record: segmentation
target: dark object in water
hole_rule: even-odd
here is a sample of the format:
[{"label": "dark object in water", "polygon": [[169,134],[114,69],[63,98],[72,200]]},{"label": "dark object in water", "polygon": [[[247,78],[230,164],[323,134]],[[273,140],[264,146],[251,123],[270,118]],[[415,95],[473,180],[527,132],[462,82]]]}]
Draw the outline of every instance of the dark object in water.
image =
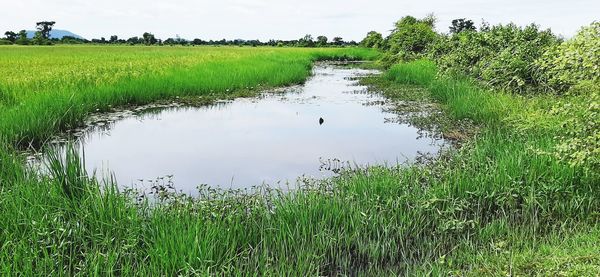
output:
[{"label": "dark object in water", "polygon": [[324,123],[324,119],[322,118],[320,118],[319,121],[319,125],[322,125]]}]

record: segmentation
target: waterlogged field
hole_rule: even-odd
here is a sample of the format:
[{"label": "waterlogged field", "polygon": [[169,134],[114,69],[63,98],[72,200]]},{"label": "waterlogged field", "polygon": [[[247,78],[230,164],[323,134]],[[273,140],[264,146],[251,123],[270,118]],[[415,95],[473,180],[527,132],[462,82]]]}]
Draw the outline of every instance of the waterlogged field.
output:
[{"label": "waterlogged field", "polygon": [[[333,176],[343,168],[372,165],[396,165],[414,161],[418,157],[435,154],[445,143],[429,133],[401,121],[391,109],[393,105],[382,96],[368,92],[367,87],[358,84],[358,78],[379,73],[374,70],[366,70],[320,61],[312,70],[312,75],[304,84],[266,92],[257,97],[243,98],[197,107],[181,106],[177,104],[161,108],[151,104],[152,108],[121,111],[106,115],[98,115],[72,142],[76,142],[87,170],[104,179],[113,178],[123,188],[150,189],[159,181],[172,182],[176,190],[192,195],[197,194],[197,186],[204,183],[212,187],[247,189],[265,184],[275,188],[292,189],[308,178],[322,179]],[[61,143],[55,143],[60,147],[68,147]]]},{"label": "waterlogged field", "polygon": [[111,106],[143,104],[176,96],[195,95],[228,94],[241,89],[256,89],[293,84],[304,81],[309,75],[312,61],[324,59],[371,59],[378,55],[375,51],[356,48],[306,49],[296,48],[187,47],[102,47],[90,46],[18,47],[2,46],[0,51],[0,127],[2,138],[20,146],[37,145],[54,133],[80,125],[84,117],[90,112],[107,110]]},{"label": "waterlogged field", "polygon": [[[158,189],[153,198],[119,192],[114,183],[100,184],[86,174],[75,153],[68,153],[66,159],[50,158],[50,174],[40,176],[25,170],[24,161],[15,149],[39,145],[59,131],[80,125],[91,112],[110,110],[111,106],[137,105],[180,96],[202,95],[214,98],[248,95],[260,88],[299,83],[308,78],[314,60],[347,58],[370,59],[378,53],[358,48],[334,49],[250,48],[57,47],[34,48],[0,47],[0,135],[0,272],[4,275],[199,275],[327,275],[466,275],[470,276],[545,275],[597,276],[600,272],[598,224],[600,205],[599,176],[595,166],[596,152],[588,152],[592,162],[573,163],[556,155],[556,146],[564,142],[561,133],[574,117],[566,112],[547,112],[560,104],[584,114],[594,94],[524,96],[484,89],[468,79],[441,78],[434,62],[423,60],[395,65],[383,75],[363,81],[398,103],[397,109],[417,112],[411,123],[426,128],[436,126],[448,137],[460,139],[462,146],[425,163],[399,167],[378,167],[344,172],[336,177],[306,184],[290,194],[267,189],[249,194],[203,187],[195,198]],[[444,113],[420,113],[419,106],[432,106],[432,100],[440,104]]]}]

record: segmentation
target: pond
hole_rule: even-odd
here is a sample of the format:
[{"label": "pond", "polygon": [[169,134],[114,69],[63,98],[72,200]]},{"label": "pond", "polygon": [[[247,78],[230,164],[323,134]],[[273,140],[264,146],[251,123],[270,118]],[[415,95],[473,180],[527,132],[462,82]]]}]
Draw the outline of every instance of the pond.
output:
[{"label": "pond", "polygon": [[367,87],[359,85],[357,78],[377,71],[324,63],[315,65],[312,76],[303,86],[289,87],[278,93],[265,93],[258,97],[237,99],[201,107],[168,107],[127,114],[107,125],[99,123],[93,128],[89,128],[74,141],[79,148],[87,170],[100,178],[113,177],[121,187],[133,187],[143,188],[158,178],[167,176],[181,192],[193,194],[199,184],[228,189],[246,188],[264,184],[282,188],[293,187],[299,177],[323,178],[335,175],[336,169],[343,166],[392,165],[413,161],[420,154],[437,152],[444,143],[407,124],[398,123],[397,115],[389,111],[389,105],[382,96],[367,91]]}]

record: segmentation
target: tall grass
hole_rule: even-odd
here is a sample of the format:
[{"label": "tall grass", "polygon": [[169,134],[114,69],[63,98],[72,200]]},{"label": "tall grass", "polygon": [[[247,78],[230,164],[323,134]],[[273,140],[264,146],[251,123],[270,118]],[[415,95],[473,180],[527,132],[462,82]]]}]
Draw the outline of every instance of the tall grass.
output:
[{"label": "tall grass", "polygon": [[[459,252],[462,257],[473,257],[475,252],[481,253],[477,241],[481,239],[488,240],[491,246],[494,240],[510,243],[504,250],[520,252],[519,247],[534,247],[525,240],[543,240],[543,235],[562,234],[583,224],[586,229],[597,230],[598,222],[597,212],[600,207],[600,196],[594,186],[600,182],[600,175],[586,170],[586,165],[574,166],[549,154],[560,142],[556,135],[564,131],[560,116],[549,112],[551,106],[563,100],[557,96],[539,96],[525,97],[508,93],[483,89],[467,78],[456,77],[452,78],[437,75],[433,62],[425,60],[395,65],[385,74],[387,79],[406,84],[416,84],[426,87],[430,92],[432,98],[444,104],[446,112],[455,119],[469,119],[485,127],[471,143],[451,159],[459,160],[443,167],[447,170],[434,186],[443,194],[439,199],[460,199],[451,206],[462,214],[466,211],[475,212],[471,222],[479,225],[476,232],[481,238],[476,235],[460,244],[472,245],[469,254]],[[573,102],[586,102],[586,97],[575,97],[568,100]],[[453,165],[462,164],[457,169]],[[571,272],[568,267],[564,272]],[[572,267],[581,266],[576,263]]]}]

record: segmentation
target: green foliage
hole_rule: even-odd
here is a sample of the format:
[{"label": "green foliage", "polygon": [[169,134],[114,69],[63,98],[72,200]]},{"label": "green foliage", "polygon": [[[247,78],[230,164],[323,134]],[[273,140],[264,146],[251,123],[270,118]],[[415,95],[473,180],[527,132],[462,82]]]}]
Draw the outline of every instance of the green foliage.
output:
[{"label": "green foliage", "polygon": [[313,35],[307,34],[305,36],[298,40],[298,46],[303,47],[314,47],[315,45],[315,43],[312,36]]},{"label": "green foliage", "polygon": [[543,71],[550,85],[562,92],[572,86],[584,81],[600,82],[600,22],[595,22],[581,29],[573,38],[547,50],[541,58],[537,60],[537,64]]},{"label": "green foliage", "polygon": [[370,31],[367,35],[360,43],[361,46],[369,48],[380,48],[382,47],[384,42],[382,34],[375,31]]},{"label": "green foliage", "polygon": [[42,32],[38,31],[37,32],[36,31],[32,40],[33,44],[38,45],[52,45],[52,42],[48,39],[43,36]]},{"label": "green foliage", "polygon": [[[496,241],[491,243],[491,249],[486,253],[479,252],[475,255],[466,253],[456,260],[462,260],[469,266],[460,270],[457,266],[453,272],[452,276],[544,276],[568,276],[572,277],[587,276],[598,276],[600,272],[600,257],[598,253],[600,249],[600,226],[589,226],[583,225],[576,228],[574,234],[551,234],[547,240],[524,241],[518,233],[504,238],[500,238]],[[446,262],[452,264],[451,260]]]},{"label": "green foliage", "polygon": [[18,36],[18,34],[11,31],[6,31],[5,34],[6,40],[11,41],[9,42],[14,43],[16,40]]},{"label": "green foliage", "polygon": [[39,30],[35,32],[33,40],[32,40],[34,44],[39,45],[50,45],[53,43],[50,39],[50,33],[55,22],[53,21],[44,21],[40,22],[36,22],[36,29]]},{"label": "green foliage", "polygon": [[18,35],[18,39],[14,42],[17,44],[21,45],[25,45],[29,44],[29,39],[27,37],[27,31],[25,30],[21,30]]},{"label": "green foliage", "polygon": [[[562,43],[548,31],[539,31],[536,26],[531,25],[523,29],[511,24],[504,26],[500,25],[484,28],[479,32],[462,32],[448,37],[444,37],[436,44],[431,53],[446,76],[466,76],[481,81],[487,86],[509,92],[565,91],[569,87],[571,96],[559,99],[551,99],[550,106],[514,108],[522,112],[510,110],[496,110],[502,107],[516,106],[503,100],[499,102],[477,101],[480,97],[469,97],[484,94],[483,92],[471,92],[472,85],[467,82],[465,88],[461,88],[462,99],[457,102],[443,98],[458,116],[465,115],[473,119],[484,119],[468,107],[452,106],[456,103],[477,103],[478,111],[490,110],[485,121],[492,120],[496,122],[505,115],[516,123],[514,127],[522,130],[523,135],[543,126],[554,137],[556,144],[545,149],[537,148],[538,153],[552,155],[557,159],[575,167],[583,168],[588,171],[596,171],[600,169],[600,124],[599,119],[600,77],[598,70],[600,63],[600,23],[595,23],[583,29],[574,38]],[[416,73],[403,70],[405,77],[414,80],[421,79],[413,77]],[[423,62],[418,62],[409,67],[417,72]],[[407,66],[399,65],[391,68],[390,73]],[[508,96],[498,93],[497,101]],[[433,81],[431,89],[434,91],[438,89]],[[455,82],[455,87],[463,87],[459,82]]]},{"label": "green foliage", "polygon": [[149,33],[150,32],[145,32],[142,37],[143,37],[143,41],[145,45],[153,45],[157,43],[158,41],[153,34]]},{"label": "green foliage", "polygon": [[476,31],[476,28],[472,20],[464,19],[466,18],[462,18],[460,19],[456,19],[452,20],[451,26],[449,28],[450,33],[454,34],[459,33],[465,31]]},{"label": "green foliage", "polygon": [[334,37],[332,41],[333,45],[342,46],[344,43],[343,38],[341,37]]},{"label": "green foliage", "polygon": [[325,36],[322,35],[317,37],[317,42],[316,42],[319,47],[323,47],[327,46],[328,40],[329,39]]},{"label": "green foliage", "polygon": [[552,143],[542,146],[530,146],[536,155],[548,155],[569,166],[588,172],[600,172],[600,84],[592,81],[583,82],[571,89],[570,95],[564,96],[552,96],[536,99],[521,98],[507,93],[490,91],[480,88],[468,79],[436,77],[435,65],[431,62],[426,60],[418,60],[408,63],[394,65],[386,74],[386,78],[397,82],[427,86],[436,99],[446,104],[450,114],[459,119],[466,118],[487,126],[506,127],[512,129],[514,133],[533,139],[550,139]]},{"label": "green foliage", "polygon": [[36,23],[36,28],[38,31],[41,38],[46,40],[50,39],[50,33],[53,27],[56,22],[52,21],[42,21]]},{"label": "green foliage", "polygon": [[389,66],[399,61],[407,61],[423,57],[430,46],[436,39],[438,35],[433,29],[435,20],[433,17],[430,17],[420,20],[410,16],[406,16],[397,22],[392,32],[385,40],[384,49],[387,51],[383,58],[383,61],[385,65]]},{"label": "green foliage", "polygon": [[[479,31],[475,30],[472,21],[464,19],[453,20],[450,35],[439,35],[434,32],[432,27],[435,21],[432,17],[420,20],[407,16],[398,21],[391,35],[386,38],[382,47],[386,52],[382,60],[385,66],[390,66],[398,61],[410,61],[426,56],[434,60],[443,74],[450,76],[466,76],[479,81],[489,88],[523,94],[539,92],[564,92],[570,87],[582,81],[598,82],[600,66],[600,21],[582,29],[573,39],[563,42],[549,30],[540,30],[538,26],[532,24],[525,27],[520,27],[514,24],[490,26],[484,23]],[[363,42],[364,46],[371,46],[376,39],[376,33],[371,32]]]},{"label": "green foliage", "polygon": [[555,139],[560,143],[554,148],[552,154],[559,159],[567,162],[572,166],[583,166],[592,171],[600,172],[600,83],[590,83],[581,84],[573,90],[585,90],[586,92],[574,97],[569,97],[560,101],[552,108],[551,112],[562,119],[560,123],[560,129],[557,131]]},{"label": "green foliage", "polygon": [[452,75],[465,75],[481,81],[487,86],[502,90],[520,93],[526,93],[534,91],[548,90],[541,73],[541,69],[535,63],[547,49],[556,46],[561,41],[548,30],[539,30],[536,25],[531,25],[521,28],[513,24],[498,25],[482,29],[478,32],[461,32],[439,39],[430,54],[436,61],[440,69],[444,73]]}]

